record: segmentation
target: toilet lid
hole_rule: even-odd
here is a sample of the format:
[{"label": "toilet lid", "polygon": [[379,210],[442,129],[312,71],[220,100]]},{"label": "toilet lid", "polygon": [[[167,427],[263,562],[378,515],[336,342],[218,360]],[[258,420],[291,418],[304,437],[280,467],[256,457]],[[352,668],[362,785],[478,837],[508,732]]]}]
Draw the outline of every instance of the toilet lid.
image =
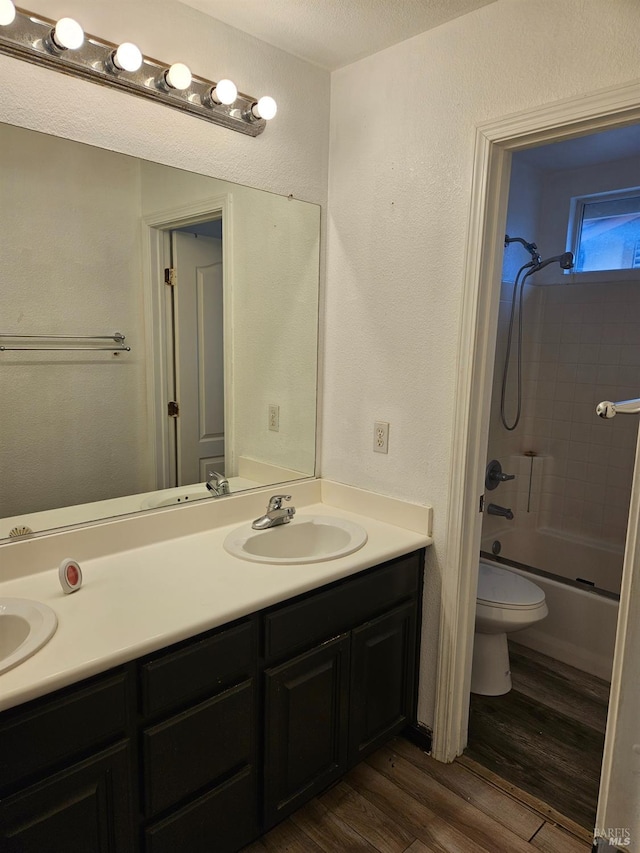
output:
[{"label": "toilet lid", "polygon": [[514,606],[535,606],[545,601],[545,594],[538,586],[516,573],[481,561],[479,565],[479,571],[477,600],[490,604],[500,604]]}]

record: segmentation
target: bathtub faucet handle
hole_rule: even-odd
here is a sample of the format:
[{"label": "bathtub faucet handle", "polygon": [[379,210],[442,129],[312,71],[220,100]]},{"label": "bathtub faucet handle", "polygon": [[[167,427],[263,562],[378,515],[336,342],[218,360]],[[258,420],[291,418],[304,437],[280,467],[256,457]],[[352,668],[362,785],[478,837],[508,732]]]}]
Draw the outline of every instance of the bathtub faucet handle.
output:
[{"label": "bathtub faucet handle", "polygon": [[503,473],[501,463],[497,460],[493,460],[487,465],[485,477],[485,487],[489,490],[495,489],[500,483],[515,479],[515,475]]}]

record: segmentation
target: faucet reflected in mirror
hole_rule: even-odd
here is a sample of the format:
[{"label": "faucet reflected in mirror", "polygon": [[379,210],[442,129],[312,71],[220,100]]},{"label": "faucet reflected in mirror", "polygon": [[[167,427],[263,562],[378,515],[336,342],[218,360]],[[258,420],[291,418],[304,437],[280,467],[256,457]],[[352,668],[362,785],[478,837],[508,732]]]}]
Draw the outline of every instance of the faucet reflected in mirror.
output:
[{"label": "faucet reflected in mirror", "polygon": [[210,472],[206,483],[206,487],[213,495],[218,496],[228,495],[231,494],[231,490],[229,482],[223,475],[217,472]]},{"label": "faucet reflected in mirror", "polygon": [[[219,472],[231,492],[315,475],[315,449],[320,208],[315,205],[17,127],[0,124],[3,251],[3,273],[9,285],[0,293],[3,334],[81,336],[124,328],[131,351],[0,351],[0,393],[3,399],[0,501],[0,541],[7,542],[10,529],[25,525],[37,532],[140,510],[211,497],[209,471]],[[205,260],[191,256],[185,273],[180,267],[183,244],[190,250],[212,246]],[[51,489],[33,489],[41,470],[47,470]],[[270,411],[278,406],[277,429],[272,427]],[[291,373],[289,353],[296,352],[296,371]]]}]

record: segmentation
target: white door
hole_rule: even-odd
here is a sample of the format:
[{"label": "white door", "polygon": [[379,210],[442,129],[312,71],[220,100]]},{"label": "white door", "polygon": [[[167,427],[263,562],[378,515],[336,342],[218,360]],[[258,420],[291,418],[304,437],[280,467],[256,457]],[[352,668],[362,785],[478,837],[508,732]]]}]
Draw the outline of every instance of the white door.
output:
[{"label": "white door", "polygon": [[204,481],[209,471],[214,470],[224,473],[224,364],[222,246],[221,239],[180,232],[172,232],[172,259],[176,280],[174,292],[175,396],[180,410],[176,421],[176,451],[177,485],[186,485]]},{"label": "white door", "polygon": [[[631,853],[640,853],[640,441],[636,449],[635,465],[629,513],[615,652],[596,826],[597,850],[614,850],[616,846]],[[617,406],[617,412],[640,418],[640,399]]]}]

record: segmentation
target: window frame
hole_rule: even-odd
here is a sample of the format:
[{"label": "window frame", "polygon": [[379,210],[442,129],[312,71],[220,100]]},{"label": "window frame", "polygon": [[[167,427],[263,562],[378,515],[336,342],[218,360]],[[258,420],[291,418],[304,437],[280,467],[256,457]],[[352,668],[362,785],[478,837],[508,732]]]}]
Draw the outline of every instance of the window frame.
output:
[{"label": "window frame", "polygon": [[[583,194],[571,198],[567,234],[567,251],[571,251],[577,260],[579,254],[585,205],[602,201],[614,201],[629,198],[640,197],[640,186],[612,190]],[[618,269],[614,268],[609,270],[590,270],[584,271],[564,270],[562,274],[576,276],[586,283],[591,282],[601,282],[604,275],[608,281],[622,281],[637,280],[640,273],[639,268],[630,268]]]}]

